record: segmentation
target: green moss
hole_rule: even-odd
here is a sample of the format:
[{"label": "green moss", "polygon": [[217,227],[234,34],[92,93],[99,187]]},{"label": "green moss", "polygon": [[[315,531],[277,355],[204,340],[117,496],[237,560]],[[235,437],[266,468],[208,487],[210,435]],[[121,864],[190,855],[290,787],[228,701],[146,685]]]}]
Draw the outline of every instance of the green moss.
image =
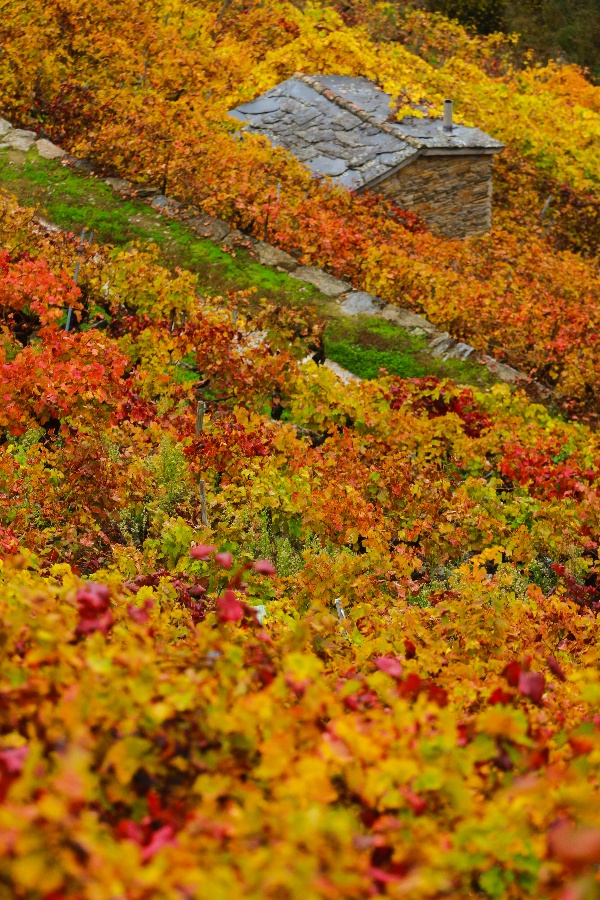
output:
[{"label": "green moss", "polygon": [[332,319],[325,334],[325,350],[328,357],[362,378],[369,379],[378,377],[381,368],[385,368],[389,374],[407,378],[435,375],[440,378],[449,377],[459,382],[484,388],[495,382],[493,377],[482,365],[456,360],[445,361],[431,357],[427,352],[427,344],[424,337],[411,335],[393,323],[364,316]]},{"label": "green moss", "polygon": [[332,343],[328,343],[326,352],[328,357],[353,373],[364,379],[372,379],[378,377],[381,368],[385,368],[388,373],[406,378],[419,377],[426,375],[427,371],[412,354],[395,351],[375,351],[353,344],[349,341],[341,341]]}]

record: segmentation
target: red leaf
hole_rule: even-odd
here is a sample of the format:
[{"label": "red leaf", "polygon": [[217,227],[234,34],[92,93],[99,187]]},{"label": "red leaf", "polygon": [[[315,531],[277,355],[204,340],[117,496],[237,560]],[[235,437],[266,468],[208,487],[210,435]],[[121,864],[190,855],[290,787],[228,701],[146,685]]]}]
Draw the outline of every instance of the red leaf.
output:
[{"label": "red leaf", "polygon": [[244,606],[237,599],[234,592],[230,590],[226,590],[223,596],[217,599],[217,608],[220,621],[238,621],[242,619],[244,614]]},{"label": "red leaf", "polygon": [[373,880],[382,884],[389,883],[396,883],[402,881],[402,876],[394,873],[387,872],[377,867],[370,867],[368,871],[370,876]]},{"label": "red leaf", "polygon": [[216,547],[211,545],[204,545],[195,545],[191,547],[190,554],[191,558],[206,561],[210,556],[216,549]]},{"label": "red leaf", "polygon": [[118,821],[116,828],[117,835],[122,839],[128,839],[140,845],[144,842],[144,832],[142,828],[131,819]]},{"label": "red leaf", "polygon": [[551,855],[570,867],[575,868],[589,864],[600,863],[600,828],[578,828],[571,824],[563,821],[552,828],[548,834],[548,846]]},{"label": "red leaf", "polygon": [[416,697],[421,689],[422,685],[422,680],[416,673],[412,672],[407,675],[407,676],[403,683],[399,687],[400,696],[411,697],[409,696]]},{"label": "red leaf", "polygon": [[545,680],[543,675],[538,672],[521,672],[518,681],[518,689],[521,694],[529,698],[535,703],[540,703],[545,689]]},{"label": "red leaf", "polygon": [[521,666],[515,659],[506,665],[502,673],[511,687],[517,687],[519,682],[519,677],[521,673]]},{"label": "red leaf", "polygon": [[15,748],[8,748],[0,751],[0,767],[7,776],[16,776],[20,774],[29,751],[29,747],[25,745]]},{"label": "red leaf", "polygon": [[382,671],[395,678],[400,678],[402,675],[402,667],[400,663],[396,658],[388,657],[381,657],[374,660],[376,666]]},{"label": "red leaf", "polygon": [[594,741],[587,737],[577,735],[573,735],[569,737],[568,741],[576,756],[588,754],[594,749]]},{"label": "red leaf", "polygon": [[507,704],[513,699],[513,695],[505,691],[499,687],[493,691],[488,700],[489,705],[502,704]]},{"label": "red leaf", "polygon": [[416,647],[414,643],[409,639],[405,639],[404,643],[405,649],[405,653],[406,659],[412,659],[416,657]]},{"label": "red leaf", "polygon": [[16,538],[12,531],[12,528],[8,527],[0,526],[0,549],[9,554],[16,554],[18,549],[18,543]]},{"label": "red leaf", "polygon": [[277,573],[272,563],[268,560],[264,559],[265,560],[259,560],[254,563],[254,570],[260,574],[271,576],[273,576]]},{"label": "red leaf", "polygon": [[229,552],[221,552],[215,554],[214,559],[216,563],[226,569],[231,569],[233,562],[233,555]]},{"label": "red leaf", "polygon": [[564,682],[567,680],[565,675],[560,665],[556,659],[552,655],[548,656],[546,661],[550,670],[560,681]]},{"label": "red leaf", "polygon": [[442,708],[446,706],[448,702],[448,695],[446,690],[434,684],[430,684],[428,687],[428,693],[430,700]]},{"label": "red leaf", "polygon": [[163,847],[175,845],[174,830],[171,825],[165,825],[156,831],[147,845],[142,849],[141,857],[143,862],[147,862]]},{"label": "red leaf", "polygon": [[100,631],[106,635],[114,623],[114,620],[111,612],[107,610],[107,612],[99,616],[92,618],[83,617],[78,624],[76,630],[77,634],[87,634],[96,631]]},{"label": "red leaf", "polygon": [[521,664],[521,669],[525,671],[529,671],[530,669],[532,658],[532,654],[527,653],[522,656],[520,666]]},{"label": "red leaf", "polygon": [[92,582],[77,590],[76,601],[79,609],[82,614],[92,612],[101,612],[107,609],[109,604],[109,591],[106,585]]},{"label": "red leaf", "polygon": [[285,680],[287,685],[300,699],[304,694],[306,690],[312,683],[310,678],[299,680],[294,679],[290,674],[287,674]]},{"label": "red leaf", "polygon": [[112,614],[109,608],[110,604],[110,595],[107,585],[91,582],[78,589],[76,596],[76,601],[80,616],[80,620],[76,629],[77,634],[86,634],[96,631],[100,631],[105,634],[109,631],[114,622]]},{"label": "red leaf", "polygon": [[417,816],[422,815],[425,811],[427,807],[427,801],[407,787],[401,788],[401,792],[413,812]]},{"label": "red leaf", "polygon": [[146,624],[149,619],[149,610],[153,608],[155,602],[151,599],[147,599],[143,607],[139,607],[129,603],[127,610],[129,615],[137,624]]}]

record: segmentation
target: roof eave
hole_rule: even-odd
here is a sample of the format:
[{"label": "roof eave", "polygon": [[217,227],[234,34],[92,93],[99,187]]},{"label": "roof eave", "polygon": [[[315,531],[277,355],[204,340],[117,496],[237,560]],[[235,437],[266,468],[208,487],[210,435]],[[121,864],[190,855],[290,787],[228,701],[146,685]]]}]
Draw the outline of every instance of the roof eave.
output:
[{"label": "roof eave", "polygon": [[505,145],[500,144],[495,146],[450,147],[424,147],[421,151],[421,155],[426,156],[476,156],[495,155],[503,151]]},{"label": "roof eave", "polygon": [[370,190],[383,182],[400,171],[405,167],[413,163],[421,156],[431,157],[440,156],[452,157],[463,156],[492,156],[500,152],[505,148],[503,144],[496,148],[422,148],[409,157],[403,160],[397,165],[386,172],[366,182],[359,187],[355,189],[354,193],[358,194],[366,190]]},{"label": "roof eave", "polygon": [[421,155],[421,151],[415,151],[415,153],[402,161],[388,171],[366,182],[355,190],[354,193],[358,194],[366,190],[370,190],[397,173],[405,167],[411,164]]}]

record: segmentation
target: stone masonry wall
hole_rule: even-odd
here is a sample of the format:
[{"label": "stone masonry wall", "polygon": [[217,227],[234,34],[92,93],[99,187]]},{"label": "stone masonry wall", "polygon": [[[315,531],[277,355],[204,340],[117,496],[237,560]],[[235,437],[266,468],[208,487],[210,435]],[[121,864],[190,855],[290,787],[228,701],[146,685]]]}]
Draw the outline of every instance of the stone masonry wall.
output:
[{"label": "stone masonry wall", "polygon": [[417,214],[435,231],[448,237],[461,238],[485,234],[491,229],[492,156],[426,157],[422,156],[381,183],[378,188],[385,197],[396,200],[403,208]]}]

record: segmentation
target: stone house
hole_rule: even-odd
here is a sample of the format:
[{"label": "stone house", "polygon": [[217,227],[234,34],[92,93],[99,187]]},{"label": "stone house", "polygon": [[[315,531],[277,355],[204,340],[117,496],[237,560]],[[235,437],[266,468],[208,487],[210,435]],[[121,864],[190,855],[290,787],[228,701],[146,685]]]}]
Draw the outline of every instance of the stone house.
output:
[{"label": "stone house", "polygon": [[420,216],[432,230],[449,237],[460,238],[484,234],[491,226],[492,164],[494,155],[503,149],[503,145],[480,130],[452,123],[452,101],[446,101],[443,119],[408,117],[396,122],[391,115],[391,97],[368,79],[333,75],[317,77],[297,74],[258,98],[231,111],[230,115],[245,123],[245,130],[267,137],[273,145],[285,148],[317,175],[330,177],[333,182],[355,191],[374,190]]}]

